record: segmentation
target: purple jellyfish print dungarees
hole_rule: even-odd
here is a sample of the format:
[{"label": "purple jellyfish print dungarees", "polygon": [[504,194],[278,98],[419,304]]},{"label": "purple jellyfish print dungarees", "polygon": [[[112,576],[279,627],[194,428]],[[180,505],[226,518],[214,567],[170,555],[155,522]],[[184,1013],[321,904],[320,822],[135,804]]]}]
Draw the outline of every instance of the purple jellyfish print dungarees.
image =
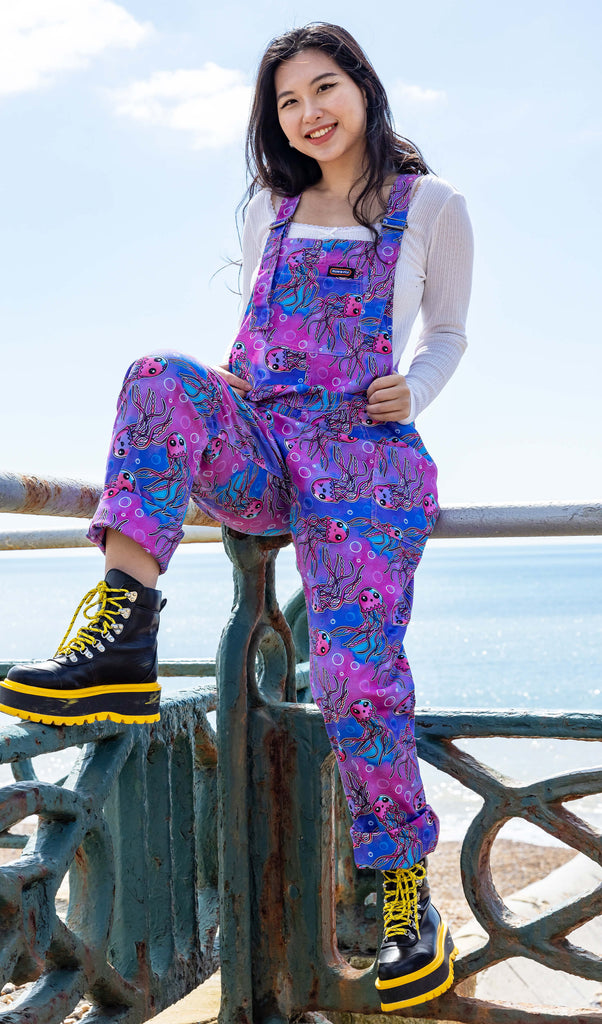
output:
[{"label": "purple jellyfish print dungarees", "polygon": [[88,536],[102,548],[106,526],[132,537],[156,558],[163,572],[182,535],[181,526],[190,496],[210,517],[250,534],[292,534],[308,607],[312,693],[321,711],[338,764],[352,819],[351,832],[357,866],[385,870],[410,866],[437,846],[438,819],[426,801],[420,776],[414,736],[414,686],[403,643],[411,611],[414,573],[438,514],[436,468],[413,424],[375,423],[366,414],[366,390],[373,379],[392,373],[391,331],[394,275],[415,176],[399,176],[393,186],[377,247],[372,241],[296,239],[286,233],[300,197],[285,199],[271,228],[249,305],[231,351],[230,370],[253,385],[243,400],[216,373],[183,354],[163,352],[138,360],[129,368],[120,395],[105,488]]}]

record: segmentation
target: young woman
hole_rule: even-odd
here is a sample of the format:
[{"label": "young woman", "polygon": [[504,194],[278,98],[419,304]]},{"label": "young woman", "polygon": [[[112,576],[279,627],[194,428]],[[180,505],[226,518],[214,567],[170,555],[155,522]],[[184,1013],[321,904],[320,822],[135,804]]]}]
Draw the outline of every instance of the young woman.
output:
[{"label": "young woman", "polygon": [[[343,28],[318,22],[273,40],[261,61],[248,134],[248,156],[253,178],[243,237],[243,285],[246,310],[226,366],[210,369],[179,353],[159,353],[138,360],[129,368],[120,394],[105,488],[88,536],[106,552],[106,577],[84,600],[89,621],[49,662],[12,668],[1,689],[2,710],[36,721],[64,724],[102,719],[147,723],[158,719],[156,637],[162,601],[156,584],[182,536],[181,526],[190,495],[206,513],[238,530],[259,534],[292,533],[308,605],[313,689],[338,761],[353,821],[351,830],[357,866],[380,869],[384,875],[384,932],[377,983],[384,1011],[429,1001],[452,985],[454,944],[430,898],[424,859],[437,843],[438,820],[424,797],[414,742],[414,690],[402,642],[410,615],[415,570],[438,513],[435,466],[412,422],[450,378],[466,345],[464,325],[470,289],[472,238],[464,200],[451,186],[430,173],[417,148],[393,132],[387,99],[377,75],[355,40]],[[420,307],[424,326],[407,376],[395,369]]]}]

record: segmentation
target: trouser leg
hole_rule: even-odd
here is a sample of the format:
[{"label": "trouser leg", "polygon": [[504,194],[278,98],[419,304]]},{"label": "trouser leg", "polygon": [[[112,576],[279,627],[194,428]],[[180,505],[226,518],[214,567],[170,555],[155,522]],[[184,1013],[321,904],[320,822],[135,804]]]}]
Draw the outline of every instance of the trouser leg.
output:
[{"label": "trouser leg", "polygon": [[256,413],[255,407],[242,401],[215,372],[185,356],[175,353],[159,353],[136,361],[128,370],[118,399],[117,412],[107,464],[105,488],[89,530],[89,538],[104,550],[104,536],[107,526],[132,538],[156,559],[163,573],[183,534],[182,525],[190,497],[212,517],[245,532],[266,534],[281,533],[288,529],[288,505],[279,450],[272,442],[268,422]]},{"label": "trouser leg", "polygon": [[[329,462],[330,476],[316,480],[315,469],[310,491],[302,486],[304,461],[301,448],[295,481],[300,493],[299,511],[293,528],[299,569],[303,579],[309,614],[312,691],[321,709],[338,764],[353,821],[351,832],[357,866],[385,870],[411,866],[436,847],[439,820],[426,801],[419,769],[414,736],[414,684],[402,643],[411,613],[414,573],[436,514],[435,466],[418,450],[408,449],[401,460],[373,445],[367,458],[356,449],[355,482],[349,479],[350,448]],[[392,506],[409,480],[411,492],[408,510],[383,507],[382,500]],[[398,489],[395,500],[390,496],[393,478]]]}]

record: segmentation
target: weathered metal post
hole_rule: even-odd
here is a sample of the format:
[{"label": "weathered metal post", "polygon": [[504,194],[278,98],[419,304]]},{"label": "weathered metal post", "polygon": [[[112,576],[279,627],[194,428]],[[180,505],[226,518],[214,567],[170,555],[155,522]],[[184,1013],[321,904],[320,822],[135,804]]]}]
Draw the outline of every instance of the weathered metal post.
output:
[{"label": "weathered metal post", "polygon": [[218,821],[220,880],[220,950],[222,970],[222,994],[221,1021],[253,1024],[253,989],[251,959],[251,910],[248,787],[248,704],[261,702],[255,664],[261,650],[264,664],[261,682],[263,691],[278,699],[294,700],[295,676],[294,649],[290,632],[276,602],[274,584],[274,563],[278,549],[289,542],[290,537],[254,538],[223,528],[224,544],[234,567],[234,598],[231,616],[222,636],[216,662],[218,686]]}]

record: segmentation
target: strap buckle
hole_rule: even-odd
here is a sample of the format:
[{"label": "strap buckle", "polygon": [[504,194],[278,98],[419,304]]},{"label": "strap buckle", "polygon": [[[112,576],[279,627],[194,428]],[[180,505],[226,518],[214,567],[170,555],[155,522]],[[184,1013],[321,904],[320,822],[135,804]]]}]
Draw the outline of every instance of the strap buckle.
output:
[{"label": "strap buckle", "polygon": [[390,217],[387,216],[383,217],[382,222],[383,227],[386,227],[394,230],[403,231],[407,228],[407,216],[405,211],[401,211],[398,215],[394,215]]}]

